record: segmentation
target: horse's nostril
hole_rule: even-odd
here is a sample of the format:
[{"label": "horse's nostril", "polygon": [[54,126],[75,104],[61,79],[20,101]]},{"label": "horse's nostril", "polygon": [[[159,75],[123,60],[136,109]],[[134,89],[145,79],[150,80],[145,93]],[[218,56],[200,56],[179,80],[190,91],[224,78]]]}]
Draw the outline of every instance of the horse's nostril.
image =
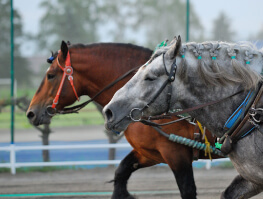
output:
[{"label": "horse's nostril", "polygon": [[31,120],[35,117],[35,113],[33,111],[29,111],[27,114],[28,119]]},{"label": "horse's nostril", "polygon": [[109,109],[108,108],[105,112],[106,118],[108,121],[111,121],[113,117],[113,114],[111,110]]}]

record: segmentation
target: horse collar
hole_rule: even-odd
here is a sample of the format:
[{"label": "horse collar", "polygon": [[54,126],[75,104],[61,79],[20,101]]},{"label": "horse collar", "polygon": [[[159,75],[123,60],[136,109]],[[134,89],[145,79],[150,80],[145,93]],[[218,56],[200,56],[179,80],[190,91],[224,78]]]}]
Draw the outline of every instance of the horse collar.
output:
[{"label": "horse collar", "polygon": [[79,98],[74,85],[73,78],[73,69],[71,65],[71,61],[69,51],[68,51],[65,63],[65,67],[62,67],[60,63],[57,55],[57,63],[59,67],[63,70],[63,75],[57,92],[56,96],[53,101],[52,105],[47,106],[46,110],[48,114],[48,115],[53,116],[57,113],[56,108],[55,108],[58,103],[59,98],[62,90],[62,88],[64,84],[66,76],[68,76],[68,79],[75,95],[77,100],[79,101]]}]

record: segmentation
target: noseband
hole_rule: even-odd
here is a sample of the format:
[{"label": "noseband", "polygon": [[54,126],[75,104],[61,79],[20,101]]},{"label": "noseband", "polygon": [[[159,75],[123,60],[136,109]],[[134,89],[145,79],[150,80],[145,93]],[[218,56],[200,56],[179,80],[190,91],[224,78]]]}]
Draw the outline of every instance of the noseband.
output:
[{"label": "noseband", "polygon": [[[176,57],[174,60],[171,66],[170,72],[168,72],[166,66],[164,58],[165,53],[163,53],[162,56],[163,60],[163,64],[166,74],[168,77],[167,79],[163,84],[158,91],[153,97],[150,102],[146,104],[143,108],[133,108],[130,112],[129,116],[131,119],[132,120],[136,122],[141,121],[141,120],[143,116],[143,111],[147,108],[154,102],[164,89],[167,85],[168,87],[168,91],[167,95],[168,97],[167,101],[168,105],[166,112],[167,114],[170,108],[170,105],[172,93],[172,87],[171,83],[175,80],[175,76],[177,68],[176,61]],[[137,119],[133,117],[135,112],[139,112],[140,116],[141,117]]]},{"label": "noseband", "polygon": [[73,69],[71,65],[71,61],[69,51],[68,51],[65,63],[65,67],[62,67],[59,62],[58,55],[57,58],[57,63],[59,67],[63,70],[63,74],[58,90],[56,94],[56,96],[53,101],[52,105],[47,106],[46,109],[48,115],[53,116],[56,114],[56,108],[55,108],[58,103],[62,88],[64,84],[66,76],[67,76],[71,86],[75,95],[77,100],[79,101],[79,98],[74,85],[73,80]]}]

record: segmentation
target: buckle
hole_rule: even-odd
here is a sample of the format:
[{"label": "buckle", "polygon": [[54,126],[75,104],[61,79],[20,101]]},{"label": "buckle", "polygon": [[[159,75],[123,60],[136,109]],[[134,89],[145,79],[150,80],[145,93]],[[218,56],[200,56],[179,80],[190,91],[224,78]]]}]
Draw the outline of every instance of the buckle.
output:
[{"label": "buckle", "polygon": [[56,108],[52,108],[52,105],[50,105],[46,107],[46,111],[49,116],[53,117],[56,113]]},{"label": "buckle", "polygon": [[259,123],[263,122],[263,121],[259,119],[262,118],[259,116],[263,116],[263,108],[258,108],[254,109],[256,108],[251,108],[249,111],[249,115],[250,115],[254,122]]}]

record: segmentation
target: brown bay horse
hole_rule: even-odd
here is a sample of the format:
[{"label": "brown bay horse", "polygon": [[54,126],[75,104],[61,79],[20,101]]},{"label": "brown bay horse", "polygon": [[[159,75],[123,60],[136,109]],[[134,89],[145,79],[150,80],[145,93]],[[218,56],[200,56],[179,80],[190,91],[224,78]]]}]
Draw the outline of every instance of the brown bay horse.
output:
[{"label": "brown bay horse", "polygon": [[[53,115],[47,112],[47,108],[52,106],[59,110],[74,103],[79,96],[86,95],[92,97],[102,89],[116,79],[134,67],[139,66],[147,62],[153,52],[148,49],[130,44],[102,43],[86,45],[78,44],[72,45],[68,47],[66,43],[62,42],[60,52],[53,54],[53,58],[48,60],[51,64],[41,84],[33,98],[27,112],[27,116],[34,125],[49,123]],[[132,123],[124,133],[128,142],[132,145],[133,149],[121,162],[115,173],[114,182],[114,189],[112,197],[116,199],[135,198],[127,191],[127,182],[133,172],[141,168],[149,167],[161,163],[165,163],[169,165],[176,179],[182,198],[187,199],[196,198],[196,188],[192,169],[193,153],[193,149],[179,144],[173,143],[149,126],[144,125],[140,123]],[[186,121],[182,121],[161,128],[167,133],[171,133],[189,138],[194,139],[195,126]],[[100,94],[94,101],[104,106],[108,103],[116,91],[121,87],[132,77],[134,73],[116,84],[111,88]],[[64,83],[61,87],[61,92],[57,92],[64,74],[62,70],[65,66],[65,62],[70,63],[66,60],[69,52],[72,71],[67,71],[73,78],[73,87],[66,78]],[[211,144],[214,144],[214,139],[210,133],[206,133]],[[154,122],[161,123],[171,121],[166,119]],[[199,158],[207,159],[201,151]],[[52,102],[59,93],[58,101]],[[213,155],[214,159],[219,157]]]}]

